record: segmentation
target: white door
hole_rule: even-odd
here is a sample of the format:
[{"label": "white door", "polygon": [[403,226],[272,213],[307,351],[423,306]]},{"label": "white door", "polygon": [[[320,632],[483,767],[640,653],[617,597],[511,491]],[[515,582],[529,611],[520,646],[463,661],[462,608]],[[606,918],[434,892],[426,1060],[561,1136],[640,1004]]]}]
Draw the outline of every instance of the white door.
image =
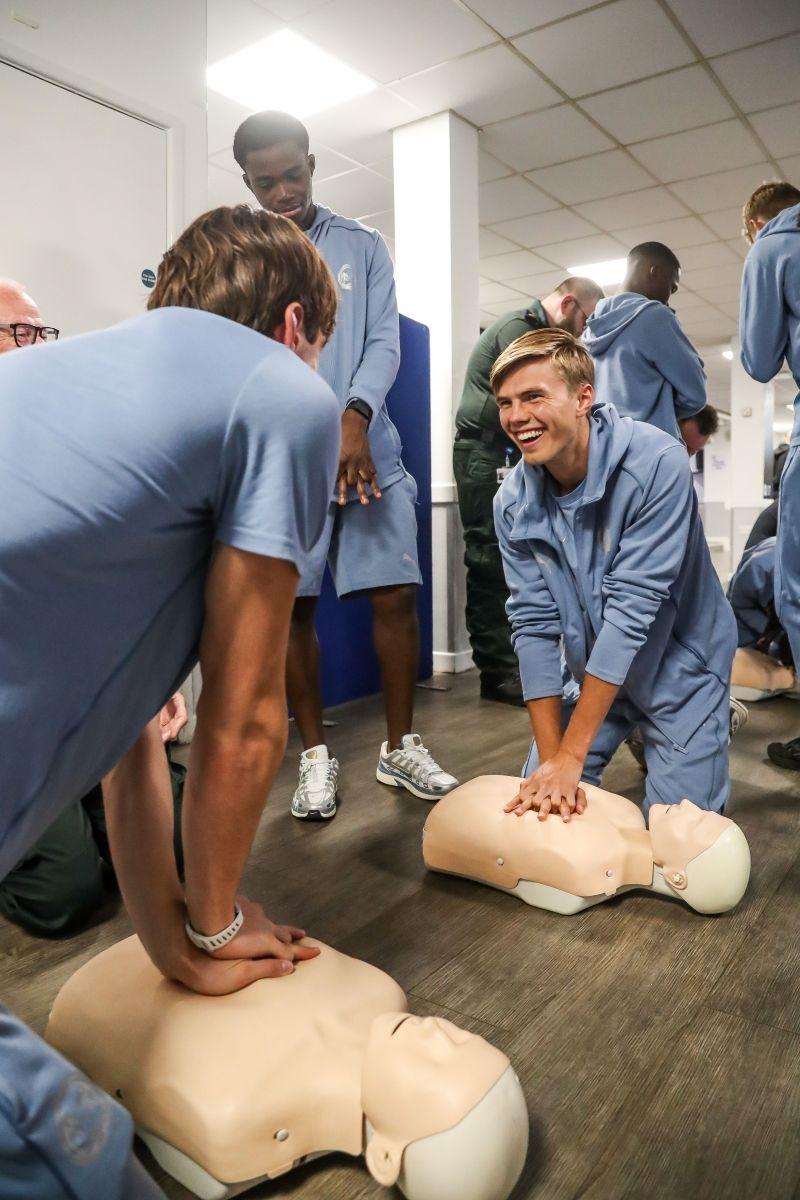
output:
[{"label": "white door", "polygon": [[167,242],[167,148],[166,131],[0,61],[0,159],[3,181],[0,191],[0,276],[19,280],[38,303],[44,322],[60,328],[64,336],[106,326],[143,311],[150,291],[141,280],[143,271],[155,272]]}]

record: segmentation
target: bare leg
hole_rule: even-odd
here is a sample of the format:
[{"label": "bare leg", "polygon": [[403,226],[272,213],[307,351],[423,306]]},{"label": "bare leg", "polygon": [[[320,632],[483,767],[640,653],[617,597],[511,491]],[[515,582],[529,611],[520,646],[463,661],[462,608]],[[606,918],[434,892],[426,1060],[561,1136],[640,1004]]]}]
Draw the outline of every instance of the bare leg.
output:
[{"label": "bare leg", "polygon": [[408,584],[376,589],[369,592],[373,614],[373,640],[380,667],[387,724],[388,751],[396,749],[400,746],[403,735],[412,732],[414,690],[417,676],[419,653],[419,630],[416,603],[417,586]]},{"label": "bare leg", "polygon": [[298,728],[304,749],[324,744],[323,717],[320,675],[320,652],[314,622],[317,599],[313,597],[298,597],[295,602],[292,617],[287,657],[286,674],[287,698]]}]

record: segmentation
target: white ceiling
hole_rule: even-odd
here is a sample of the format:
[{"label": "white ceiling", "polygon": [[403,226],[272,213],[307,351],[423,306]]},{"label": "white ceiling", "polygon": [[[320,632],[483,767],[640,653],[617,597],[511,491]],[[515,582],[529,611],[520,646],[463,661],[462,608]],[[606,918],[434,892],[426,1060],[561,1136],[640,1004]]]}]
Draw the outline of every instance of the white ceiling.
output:
[{"label": "white ceiling", "polygon": [[[481,314],[485,323],[553,287],[569,264],[622,256],[636,241],[660,239],[676,250],[683,266],[682,286],[674,304],[688,334],[704,351],[710,371],[710,398],[727,407],[727,367],[718,350],[735,333],[742,257],[741,206],[753,188],[768,178],[800,179],[800,6],[797,0],[761,0],[758,5],[735,4],[730,0],[355,0],[208,0],[210,63],[287,25],[379,82],[375,92],[307,120],[317,158],[316,199],[380,229],[393,249],[391,129],[448,108],[480,128]],[[246,197],[230,151],[233,132],[248,111],[209,92],[209,203],[233,203]],[[790,388],[779,384],[779,408]]]}]

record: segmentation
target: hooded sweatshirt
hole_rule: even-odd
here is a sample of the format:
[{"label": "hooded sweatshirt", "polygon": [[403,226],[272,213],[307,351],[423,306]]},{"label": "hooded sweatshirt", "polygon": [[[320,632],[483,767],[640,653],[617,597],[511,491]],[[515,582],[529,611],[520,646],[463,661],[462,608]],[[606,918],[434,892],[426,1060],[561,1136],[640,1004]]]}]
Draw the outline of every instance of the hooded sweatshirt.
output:
[{"label": "hooded sweatshirt", "polygon": [[701,525],[686,448],[654,427],[620,416],[613,405],[599,403],[591,408],[588,470],[572,519],[573,538],[566,540],[554,515],[551,478],[544,468],[520,462],[503,482],[495,499],[495,523],[510,594],[507,608],[526,701],[562,694],[559,641],[562,637],[567,668],[580,684],[587,673],[620,687],[620,698],[628,700],[680,749],[727,694],[736,640],[735,620],[714,571]]},{"label": "hooded sweatshirt", "polygon": [[[741,362],[748,374],[759,382],[768,382],[778,373],[785,358],[796,383],[800,389],[800,203],[782,211],[763,227],[748,254],[743,270],[740,311]],[[791,444],[800,444],[800,394],[794,399],[795,413]]]},{"label": "hooded sweatshirt", "polygon": [[706,379],[702,361],[683,331],[674,312],[666,305],[633,292],[624,292],[599,302],[584,331],[583,341],[595,360],[595,390],[598,401],[614,404],[621,415],[644,421],[676,437],[680,437],[678,421],[693,415],[706,406]]},{"label": "hooded sweatshirt", "polygon": [[350,400],[361,399],[373,410],[368,435],[379,486],[385,488],[404,476],[399,435],[386,410],[385,399],[396,378],[400,360],[399,323],[392,262],[386,245],[378,232],[318,204],[314,220],[307,234],[328,265],[336,282],[339,300],[334,334],[320,356],[319,373],[333,390],[343,411]]},{"label": "hooded sweatshirt", "polygon": [[738,567],[729,584],[728,595],[737,623],[738,643],[740,647],[754,646],[764,635],[770,625],[778,625],[774,601],[774,582],[776,547],[776,537],[769,537],[745,552]]}]

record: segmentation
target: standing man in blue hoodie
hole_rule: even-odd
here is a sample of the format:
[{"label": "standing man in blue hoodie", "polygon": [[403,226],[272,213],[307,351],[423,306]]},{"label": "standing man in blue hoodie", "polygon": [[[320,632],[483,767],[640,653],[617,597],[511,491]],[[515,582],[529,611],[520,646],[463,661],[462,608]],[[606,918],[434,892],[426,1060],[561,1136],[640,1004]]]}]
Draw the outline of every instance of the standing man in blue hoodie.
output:
[{"label": "standing man in blue hoodie", "polygon": [[294,609],[287,667],[287,692],[303,743],[298,784],[290,807],[294,817],[329,820],[336,813],[339,764],[325,746],[318,644],[313,620],[327,560],[339,598],[365,592],[372,603],[374,645],[380,665],[388,735],[378,754],[377,780],[434,801],[456,786],[458,781],[442,769],[411,727],[419,651],[416,590],[421,580],[416,543],[416,485],[402,464],[400,439],[384,405],[399,366],[399,327],[392,261],[379,233],[313,202],[312,181],[315,165],[306,128],[290,114],[271,111],[251,115],[237,129],[232,150],[246,185],[263,208],[284,215],[305,231],[329,266],[338,285],[339,303],[335,332],[320,358],[319,372],[336,394],[342,409],[341,452],[337,482],[325,530],[300,581]]},{"label": "standing man in blue hoodie", "polygon": [[677,438],[681,437],[679,422],[696,414],[706,406],[706,378],[702,361],[683,331],[668,302],[678,287],[681,269],[679,260],[667,246],[657,242],[647,242],[634,247],[628,255],[626,275],[620,293],[599,302],[587,324],[583,339],[595,362],[596,390],[599,401],[613,402],[620,414],[647,422]]},{"label": "standing man in blue hoodie", "polygon": [[[752,194],[744,208],[744,234],[751,247],[744,265],[740,310],[741,363],[749,375],[760,382],[769,382],[779,371],[785,359],[800,389],[800,190],[785,182],[764,183]],[[800,450],[800,393],[795,399],[794,424],[780,486],[775,574],[775,600],[778,617],[788,636],[795,664],[800,662]],[[785,743],[772,743],[767,750],[771,759],[780,765],[800,771],[800,736]]]},{"label": "standing man in blue hoodie", "polygon": [[[645,807],[689,798],[702,807],[722,812],[728,796],[728,706],[731,665],[736,646],[736,623],[709,558],[685,447],[651,425],[620,416],[612,394],[595,403],[592,359],[583,346],[563,330],[547,330],[523,335],[499,357],[490,376],[504,430],[523,456],[499,490],[495,504],[495,520],[510,594],[508,612],[535,741],[526,770],[533,769],[506,811],[537,809],[542,820],[552,810],[566,820],[586,807],[580,780],[599,784],[609,759],[635,726],[641,730],[647,769]],[[567,667],[582,689],[577,704],[563,703],[560,646],[562,638]]]}]

